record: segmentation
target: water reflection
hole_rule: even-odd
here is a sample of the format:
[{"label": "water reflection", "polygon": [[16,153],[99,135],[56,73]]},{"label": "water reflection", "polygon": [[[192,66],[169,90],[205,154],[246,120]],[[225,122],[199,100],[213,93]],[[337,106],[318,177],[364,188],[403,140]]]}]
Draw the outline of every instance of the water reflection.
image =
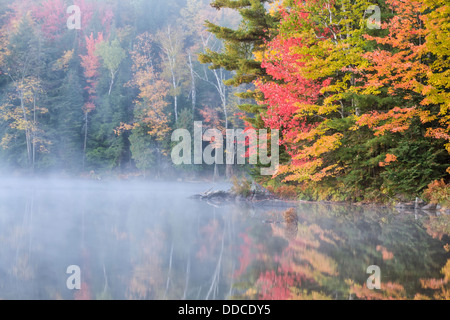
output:
[{"label": "water reflection", "polygon": [[[235,298],[264,299],[418,299],[426,298],[448,299],[449,255],[446,251],[450,224],[449,216],[436,217],[425,215],[418,216],[378,210],[339,206],[318,205],[302,205],[297,211],[299,215],[299,225],[297,235],[294,239],[286,235],[290,225],[274,224],[262,231],[258,228],[250,228],[244,237],[246,245],[241,252],[242,267],[237,276],[242,279],[240,285],[240,294]],[[369,265],[379,265],[382,271],[382,290],[369,290],[365,284],[369,275],[365,273]],[[281,248],[273,250],[274,242],[281,243],[283,239],[288,243]],[[430,295],[430,289],[434,289],[439,291]],[[445,278],[439,278],[441,270]]]},{"label": "water reflection", "polygon": [[[450,255],[450,216],[403,213],[366,208],[320,204],[302,204],[295,209],[258,208],[242,204],[215,208],[187,198],[210,188],[204,184],[162,183],[146,184],[90,182],[36,181],[0,181],[0,299],[280,299],[449,299]],[[382,290],[369,290],[365,284],[368,277],[366,270],[369,265],[379,265],[382,272]],[[78,265],[81,270],[82,290],[71,291],[66,287],[67,266]]]}]

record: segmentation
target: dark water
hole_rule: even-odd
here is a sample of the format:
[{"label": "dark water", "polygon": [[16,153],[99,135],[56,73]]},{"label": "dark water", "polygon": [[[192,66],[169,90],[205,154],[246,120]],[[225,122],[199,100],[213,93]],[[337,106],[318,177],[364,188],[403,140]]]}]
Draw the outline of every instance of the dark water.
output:
[{"label": "dark water", "polygon": [[[450,216],[427,215],[423,212],[398,213],[393,211],[320,204],[302,204],[289,212],[280,208],[258,208],[247,205],[216,207],[187,198],[191,195],[208,189],[213,185],[180,183],[156,183],[140,184],[125,182],[16,181],[3,179],[0,183],[0,299],[276,299],[412,299],[416,298],[449,299],[450,256],[448,252]],[[371,290],[366,287],[367,268],[372,265],[380,266],[381,274],[381,290]],[[68,290],[68,266],[79,266],[81,290]]]}]

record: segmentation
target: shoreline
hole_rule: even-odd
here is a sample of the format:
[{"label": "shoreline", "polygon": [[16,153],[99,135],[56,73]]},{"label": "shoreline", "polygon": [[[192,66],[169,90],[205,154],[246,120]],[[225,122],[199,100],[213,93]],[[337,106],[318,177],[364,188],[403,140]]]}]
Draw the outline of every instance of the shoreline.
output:
[{"label": "shoreline", "polygon": [[394,204],[366,203],[356,203],[341,201],[342,202],[328,201],[289,200],[279,198],[272,194],[256,192],[249,196],[245,197],[235,194],[231,191],[218,190],[214,191],[209,190],[209,191],[189,197],[190,199],[204,202],[214,206],[241,204],[247,204],[259,207],[274,207],[290,209],[301,204],[320,204],[338,206],[346,206],[381,209],[388,209],[395,210],[399,212],[412,213],[422,212],[426,214],[450,214],[450,208],[439,208],[439,205],[432,205],[428,204],[423,201],[411,202],[402,202],[400,201]]}]

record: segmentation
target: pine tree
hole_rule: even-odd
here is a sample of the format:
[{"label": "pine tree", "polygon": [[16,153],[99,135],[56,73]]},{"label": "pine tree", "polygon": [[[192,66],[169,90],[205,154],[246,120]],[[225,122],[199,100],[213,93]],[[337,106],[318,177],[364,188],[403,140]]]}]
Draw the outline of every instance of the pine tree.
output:
[{"label": "pine tree", "polygon": [[[223,41],[223,51],[216,51],[208,50],[205,54],[201,54],[199,58],[200,62],[210,64],[210,69],[217,69],[222,68],[226,70],[235,72],[235,76],[231,79],[225,82],[227,85],[237,87],[244,84],[250,84],[259,79],[265,79],[270,78],[261,66],[261,61],[255,58],[255,53],[259,53],[264,51],[266,42],[273,38],[280,20],[280,14],[269,12],[267,6],[274,2],[273,0],[215,0],[210,5],[218,10],[227,8],[238,11],[242,18],[240,26],[236,29],[220,26],[207,21],[206,24],[209,32],[213,34],[219,39]],[[264,127],[261,115],[264,111],[264,107],[256,104],[243,104],[239,108],[248,113],[256,115],[254,119],[248,119],[249,123],[258,129]],[[261,100],[261,95],[254,91],[248,91],[243,93],[237,94],[241,99],[248,99]]]}]

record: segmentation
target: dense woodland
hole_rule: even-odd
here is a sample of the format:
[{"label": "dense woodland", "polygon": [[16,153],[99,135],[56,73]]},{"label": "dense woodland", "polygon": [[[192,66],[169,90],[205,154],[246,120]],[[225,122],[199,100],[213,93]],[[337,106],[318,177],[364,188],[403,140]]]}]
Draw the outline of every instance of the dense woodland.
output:
[{"label": "dense woodland", "polygon": [[[1,20],[0,85],[0,164],[5,171],[31,174],[54,173],[77,176],[92,173],[154,177],[207,174],[226,177],[243,172],[243,167],[174,166],[171,160],[171,133],[178,128],[193,130],[193,121],[203,121],[206,127],[222,130],[234,128],[269,128],[281,130],[282,161],[278,175],[271,177],[252,176],[282,197],[314,200],[388,201],[392,199],[424,196],[430,201],[449,205],[450,191],[450,7],[447,0],[282,0],[166,0],[80,0],[75,2],[63,0],[17,1],[0,1]],[[81,26],[80,30],[68,28],[68,7],[74,3],[80,8]]]},{"label": "dense woodland", "polygon": [[[72,18],[66,11],[72,2],[60,0],[43,1],[3,1],[1,5],[2,15],[1,92],[1,156],[2,167],[29,173],[57,172],[75,175],[93,171],[101,173],[122,173],[145,172],[150,178],[174,172],[169,154],[171,147],[171,130],[178,128],[192,128],[194,120],[221,126],[243,126],[236,108],[239,99],[233,97],[233,90],[226,87],[223,82],[231,77],[231,73],[223,70],[210,70],[198,61],[198,54],[209,49],[215,50],[221,48],[221,42],[207,32],[203,22],[207,19],[225,25],[233,26],[239,24],[239,14],[220,12],[209,6],[209,2],[200,0],[84,1],[75,2],[80,7],[81,29],[69,29],[66,22]],[[207,168],[183,168],[198,171]]]}]

